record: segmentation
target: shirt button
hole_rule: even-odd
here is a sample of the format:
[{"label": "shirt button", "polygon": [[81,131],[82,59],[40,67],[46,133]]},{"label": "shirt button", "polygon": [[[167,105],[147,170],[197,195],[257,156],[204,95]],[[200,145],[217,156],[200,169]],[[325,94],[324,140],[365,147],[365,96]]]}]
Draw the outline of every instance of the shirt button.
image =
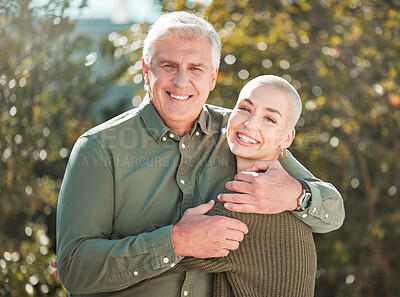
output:
[{"label": "shirt button", "polygon": [[177,264],[173,263],[169,266],[172,268]]},{"label": "shirt button", "polygon": [[170,133],[169,136],[170,138],[174,138],[174,134]]},{"label": "shirt button", "polygon": [[169,258],[168,257],[164,257],[163,260],[164,263],[168,263],[169,262]]},{"label": "shirt button", "polygon": [[134,273],[134,276],[136,276],[138,275],[138,271],[134,271],[133,275]]},{"label": "shirt button", "polygon": [[325,214],[325,215],[326,220],[329,216],[329,214]]},{"label": "shirt button", "polygon": [[316,207],[314,207],[313,212],[317,211],[316,210]]},{"label": "shirt button", "polygon": [[302,218],[306,218],[307,216],[307,214],[303,214],[302,217]]},{"label": "shirt button", "polygon": [[197,130],[195,134],[197,136],[199,136],[200,134]]},{"label": "shirt button", "polygon": [[182,143],[181,147],[182,145],[182,148],[185,148],[185,144]]},{"label": "shirt button", "polygon": [[181,184],[185,184],[185,182],[182,178],[180,181]]},{"label": "shirt button", "polygon": [[184,296],[188,296],[189,292],[188,291],[184,291],[183,294]]},{"label": "shirt button", "polygon": [[162,136],[162,141],[166,141],[167,138],[164,136],[163,138]]}]

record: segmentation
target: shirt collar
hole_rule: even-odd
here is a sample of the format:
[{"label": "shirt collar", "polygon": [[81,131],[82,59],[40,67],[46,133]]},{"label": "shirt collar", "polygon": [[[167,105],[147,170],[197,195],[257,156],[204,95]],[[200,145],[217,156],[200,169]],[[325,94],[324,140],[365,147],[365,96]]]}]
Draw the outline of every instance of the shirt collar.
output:
[{"label": "shirt collar", "polygon": [[161,138],[170,130],[164,124],[162,120],[152,104],[147,93],[142,102],[138,107],[140,115],[148,131],[155,140],[160,144]]},{"label": "shirt collar", "polygon": [[211,117],[205,104],[202,109],[198,118],[195,123],[194,128],[191,132],[192,134],[196,128],[197,125],[201,127],[200,128],[206,135],[210,135],[211,131]]},{"label": "shirt collar", "polygon": [[[146,95],[142,102],[138,107],[140,115],[147,129],[154,139],[160,144],[162,138],[167,132],[171,131],[163,122],[161,118],[151,102],[148,93]],[[193,134],[196,130],[199,125],[201,131],[207,135],[210,135],[211,131],[211,117],[206,106],[203,106],[202,110],[199,116],[195,122],[190,134]]]}]

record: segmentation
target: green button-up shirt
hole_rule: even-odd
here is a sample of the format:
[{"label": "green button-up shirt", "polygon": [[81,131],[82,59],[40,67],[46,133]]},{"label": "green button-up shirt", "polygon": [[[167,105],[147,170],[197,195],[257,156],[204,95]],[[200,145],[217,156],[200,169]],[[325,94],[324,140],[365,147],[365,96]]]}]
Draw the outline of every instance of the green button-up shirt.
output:
[{"label": "green button-up shirt", "polygon": [[[140,106],[94,128],[81,136],[72,150],[59,196],[57,215],[57,244],[58,270],[63,283],[72,296],[161,296],[165,297],[188,296],[201,297],[212,296],[212,274],[193,269],[180,273],[171,273],[153,279],[177,264],[182,258],[175,251],[172,239],[172,225],[179,221],[185,210],[216,198],[218,194],[224,191],[226,182],[233,179],[236,169],[235,157],[230,153],[224,132],[231,110],[208,105],[204,106],[190,133],[181,137],[165,126],[147,97]],[[344,220],[343,202],[340,195],[334,187],[315,178],[290,155],[280,162],[291,175],[307,182],[312,192],[312,205],[306,212],[292,212],[317,232],[326,232],[339,228]],[[152,225],[165,226],[154,231],[147,232]]]}]

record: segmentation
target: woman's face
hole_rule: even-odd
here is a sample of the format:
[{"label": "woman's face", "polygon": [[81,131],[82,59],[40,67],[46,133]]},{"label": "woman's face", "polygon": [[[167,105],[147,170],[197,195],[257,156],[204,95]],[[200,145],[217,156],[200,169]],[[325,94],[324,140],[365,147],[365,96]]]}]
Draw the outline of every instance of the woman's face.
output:
[{"label": "woman's face", "polygon": [[228,143],[232,153],[239,157],[254,160],[268,160],[277,159],[281,149],[286,148],[290,145],[294,137],[294,129],[287,130],[287,125],[290,114],[290,102],[287,94],[280,90],[272,86],[268,86],[261,84],[256,85],[245,86],[240,95],[237,103],[229,119],[227,133]]}]

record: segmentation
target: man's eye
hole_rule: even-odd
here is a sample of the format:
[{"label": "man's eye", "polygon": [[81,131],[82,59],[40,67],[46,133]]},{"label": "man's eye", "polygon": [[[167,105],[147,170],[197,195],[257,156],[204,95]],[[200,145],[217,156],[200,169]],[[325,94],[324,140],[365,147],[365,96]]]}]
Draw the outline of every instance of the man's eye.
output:
[{"label": "man's eye", "polygon": [[201,69],[197,67],[191,67],[191,70],[197,71],[201,71]]},{"label": "man's eye", "polygon": [[170,64],[166,64],[161,67],[165,68],[174,68],[174,65]]}]

